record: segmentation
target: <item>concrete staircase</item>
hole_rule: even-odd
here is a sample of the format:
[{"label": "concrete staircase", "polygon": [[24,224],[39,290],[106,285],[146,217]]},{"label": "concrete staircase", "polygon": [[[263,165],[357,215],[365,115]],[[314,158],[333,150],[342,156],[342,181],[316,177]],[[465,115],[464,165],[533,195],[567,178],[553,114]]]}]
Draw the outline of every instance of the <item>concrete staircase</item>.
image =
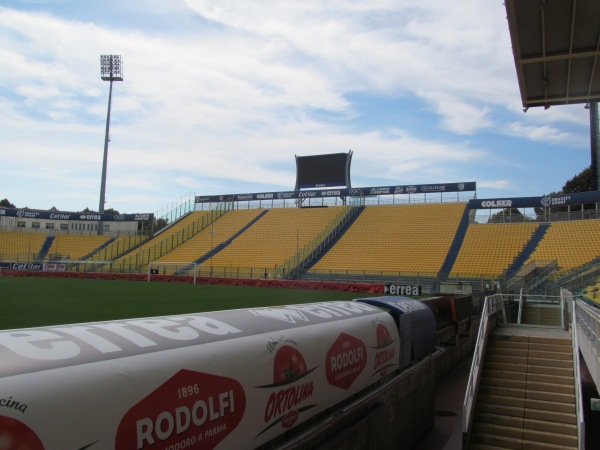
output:
[{"label": "concrete staircase", "polygon": [[562,324],[562,312],[559,305],[541,305],[527,304],[524,309],[522,317],[522,324],[547,326],[560,327]]},{"label": "concrete staircase", "polygon": [[469,449],[513,449],[544,450],[577,449],[576,407],[571,339],[543,337],[503,335],[491,335],[488,341],[470,441]]}]

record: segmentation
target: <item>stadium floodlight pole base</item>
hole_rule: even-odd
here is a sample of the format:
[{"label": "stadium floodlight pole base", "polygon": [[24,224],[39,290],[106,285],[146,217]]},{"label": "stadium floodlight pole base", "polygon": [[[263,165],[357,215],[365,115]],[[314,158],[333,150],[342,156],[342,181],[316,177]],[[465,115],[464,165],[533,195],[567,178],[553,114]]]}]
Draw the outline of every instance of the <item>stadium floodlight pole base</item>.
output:
[{"label": "stadium floodlight pole base", "polygon": [[161,262],[153,261],[148,264],[148,276],[147,281],[150,282],[153,275],[187,276],[191,273],[193,277],[193,284],[196,284],[198,272],[200,268],[200,265],[194,262],[193,263],[187,262]]}]

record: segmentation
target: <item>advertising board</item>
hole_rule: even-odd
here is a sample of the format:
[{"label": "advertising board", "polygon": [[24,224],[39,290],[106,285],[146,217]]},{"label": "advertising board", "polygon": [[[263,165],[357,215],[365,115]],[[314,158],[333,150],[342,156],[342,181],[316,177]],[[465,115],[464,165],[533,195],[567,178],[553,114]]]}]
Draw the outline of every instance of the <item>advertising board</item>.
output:
[{"label": "advertising board", "polygon": [[53,211],[38,210],[28,209],[6,208],[0,208],[0,215],[12,217],[35,219],[60,220],[79,221],[94,221],[117,222],[130,222],[149,221],[154,219],[154,213],[118,214],[110,214],[91,212],[93,213]]},{"label": "advertising board", "polygon": [[274,308],[261,308],[4,331],[0,334],[0,442],[12,442],[33,449],[129,449],[256,448],[373,384],[398,369],[399,337],[392,316],[373,306],[354,302],[325,302]]},{"label": "advertising board", "polygon": [[384,294],[395,295],[409,295],[418,296],[422,295],[422,287],[419,285],[394,284],[393,284],[384,284]]},{"label": "advertising board", "polygon": [[24,263],[4,262],[0,264],[0,269],[22,270],[29,271],[41,271],[62,272],[66,271],[67,267],[65,263]]},{"label": "advertising board", "polygon": [[469,209],[494,209],[517,208],[544,207],[551,207],[586,204],[595,203],[600,202],[600,191],[590,191],[588,192],[573,193],[567,194],[550,195],[535,197],[496,198],[484,199],[473,199],[469,201]]},{"label": "advertising board", "polygon": [[[428,184],[410,185],[383,186],[350,188],[330,189],[300,190],[280,192],[254,193],[196,196],[195,203],[216,203],[234,201],[250,201],[284,199],[322,198],[335,197],[360,197],[380,195],[401,195],[437,193],[446,193],[470,191],[476,191],[476,182],[463,182],[459,183]],[[317,186],[325,188],[336,185]]]}]

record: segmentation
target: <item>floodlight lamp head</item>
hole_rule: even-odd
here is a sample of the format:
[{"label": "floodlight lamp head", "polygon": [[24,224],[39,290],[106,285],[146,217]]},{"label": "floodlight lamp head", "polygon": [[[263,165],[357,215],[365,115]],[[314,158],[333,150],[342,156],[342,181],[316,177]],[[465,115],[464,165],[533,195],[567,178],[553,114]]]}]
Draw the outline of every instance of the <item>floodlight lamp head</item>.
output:
[{"label": "floodlight lamp head", "polygon": [[101,75],[101,79],[105,81],[123,81],[123,70],[122,59],[121,55],[100,55]]}]

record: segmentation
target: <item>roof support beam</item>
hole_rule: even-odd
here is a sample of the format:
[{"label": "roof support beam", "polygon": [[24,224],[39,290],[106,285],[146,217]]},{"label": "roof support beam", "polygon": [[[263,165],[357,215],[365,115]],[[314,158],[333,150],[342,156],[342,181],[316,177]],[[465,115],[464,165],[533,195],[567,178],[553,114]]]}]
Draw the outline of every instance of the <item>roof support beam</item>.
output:
[{"label": "roof support beam", "polygon": [[581,58],[596,58],[600,56],[600,48],[598,49],[589,51],[581,52],[575,52],[558,54],[546,56],[530,57],[525,57],[520,60],[520,64],[530,64],[548,62],[552,62],[568,60],[576,59]]},{"label": "roof support beam", "polygon": [[[577,4],[577,0],[573,0],[573,3],[571,13],[571,19],[569,43],[569,54],[573,54],[573,45],[575,25],[576,9]],[[566,95],[567,99],[569,97],[570,87],[571,67],[571,63],[572,59],[568,59],[567,72],[565,89]]]}]

